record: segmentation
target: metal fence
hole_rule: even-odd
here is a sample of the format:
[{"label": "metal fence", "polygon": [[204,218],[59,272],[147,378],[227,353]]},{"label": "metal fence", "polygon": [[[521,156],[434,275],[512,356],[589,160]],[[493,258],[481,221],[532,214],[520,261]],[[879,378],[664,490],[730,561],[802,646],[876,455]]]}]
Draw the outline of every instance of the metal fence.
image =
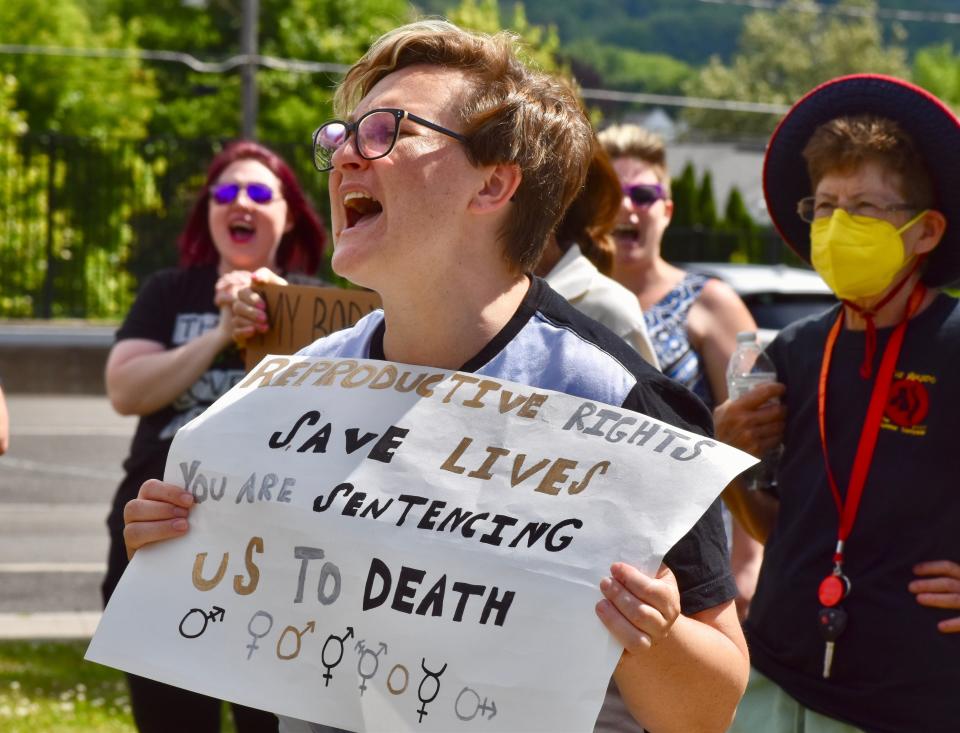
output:
[{"label": "metal fence", "polygon": [[[219,140],[148,139],[143,141],[86,139],[33,134],[0,140],[0,318],[73,318],[119,320],[129,308],[140,281],[150,272],[176,263],[176,240],[203,179],[208,162],[224,143]],[[745,250],[742,233],[670,227],[664,243],[664,256],[675,261],[726,261]],[[290,162],[309,198],[327,218],[326,176],[313,170],[307,143],[288,144],[266,143]],[[752,261],[777,262],[784,256],[784,249],[772,232],[761,230],[755,232],[745,254]]]}]

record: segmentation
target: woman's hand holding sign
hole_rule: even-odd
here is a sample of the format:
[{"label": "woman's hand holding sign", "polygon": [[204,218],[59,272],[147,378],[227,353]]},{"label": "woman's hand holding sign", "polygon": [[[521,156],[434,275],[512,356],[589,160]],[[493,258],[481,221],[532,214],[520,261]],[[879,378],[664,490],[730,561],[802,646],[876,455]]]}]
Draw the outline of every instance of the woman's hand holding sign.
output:
[{"label": "woman's hand holding sign", "polygon": [[637,653],[650,648],[667,636],[680,614],[680,599],[676,579],[668,567],[661,565],[655,579],[644,574],[634,567],[620,561],[611,565],[611,577],[604,578],[599,585],[605,598],[596,605],[597,614],[610,632],[624,647],[628,652]]},{"label": "woman's hand holding sign", "polygon": [[181,536],[186,533],[188,526],[187,517],[194,504],[194,498],[191,493],[178,486],[151,478],[142,484],[137,497],[126,504],[124,510],[124,539],[129,559],[140,548],[148,544]]}]

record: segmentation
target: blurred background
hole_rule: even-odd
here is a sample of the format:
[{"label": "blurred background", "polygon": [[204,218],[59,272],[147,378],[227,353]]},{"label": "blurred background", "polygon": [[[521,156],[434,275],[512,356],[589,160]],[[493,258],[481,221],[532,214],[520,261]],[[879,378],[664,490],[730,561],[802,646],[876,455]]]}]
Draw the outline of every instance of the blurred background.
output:
[{"label": "blurred background", "polygon": [[842,0],[835,2],[737,0],[461,0],[165,0],[5,0],[0,5],[0,318],[70,318],[115,320],[125,313],[143,275],[174,261],[174,241],[207,159],[229,138],[256,137],[290,159],[321,212],[326,210],[325,176],[314,173],[309,162],[310,132],[331,114],[331,92],[340,74],[382,31],[420,15],[440,15],[481,30],[512,29],[527,41],[532,61],[575,77],[597,125],[629,119],[660,131],[669,141],[677,213],[665,239],[665,256],[676,261],[778,262],[788,256],[768,227],[759,184],[763,144],[788,104],[817,83],[846,72],[884,72],[911,79],[948,101],[960,104],[960,11],[956,0]]}]

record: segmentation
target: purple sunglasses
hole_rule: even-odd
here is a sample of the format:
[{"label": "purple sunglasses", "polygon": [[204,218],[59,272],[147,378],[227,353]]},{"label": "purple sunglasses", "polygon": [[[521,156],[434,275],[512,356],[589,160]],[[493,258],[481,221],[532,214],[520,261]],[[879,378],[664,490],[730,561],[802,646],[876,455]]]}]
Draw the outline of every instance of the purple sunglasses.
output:
[{"label": "purple sunglasses", "polygon": [[268,184],[253,182],[248,184],[230,183],[223,183],[212,185],[210,189],[211,196],[217,204],[224,205],[233,203],[238,197],[241,190],[245,189],[249,199],[257,204],[268,204],[273,200],[274,191]]},{"label": "purple sunglasses", "polygon": [[656,183],[652,184],[639,184],[623,187],[623,191],[630,199],[635,206],[646,208],[660,200],[664,200],[668,197],[662,184]]}]

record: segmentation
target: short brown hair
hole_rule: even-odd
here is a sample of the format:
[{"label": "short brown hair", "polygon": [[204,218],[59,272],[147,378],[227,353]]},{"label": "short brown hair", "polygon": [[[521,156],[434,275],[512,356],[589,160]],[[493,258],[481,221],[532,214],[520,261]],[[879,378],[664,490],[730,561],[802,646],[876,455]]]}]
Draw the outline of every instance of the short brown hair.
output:
[{"label": "short brown hair", "polygon": [[662,137],[638,125],[626,124],[610,126],[598,134],[599,141],[611,159],[632,157],[641,160],[653,170],[669,198],[671,194],[670,179],[666,161],[666,146]]},{"label": "short brown hair", "polygon": [[618,177],[607,154],[596,140],[584,186],[566,211],[557,227],[556,238],[561,250],[566,251],[573,244],[577,244],[581,252],[604,274],[609,275],[612,271],[615,249],[612,233],[618,217],[623,195]]},{"label": "short brown hair", "polygon": [[812,134],[802,153],[806,161],[812,189],[816,187],[825,175],[831,172],[852,172],[868,161],[874,161],[900,176],[903,188],[901,192],[910,203],[927,208],[934,204],[933,184],[926,166],[911,136],[894,120],[873,115],[841,116],[821,125]]},{"label": "short brown hair", "polygon": [[561,81],[525,66],[516,55],[516,37],[506,32],[490,35],[466,31],[446,21],[425,20],[402,26],[383,35],[347,73],[334,98],[336,113],[346,116],[381,79],[405,67],[421,64],[464,70],[474,85],[463,101],[460,112],[468,157],[473,165],[517,164],[523,177],[513,199],[513,207],[500,234],[504,241],[506,258],[518,271],[531,271],[540,258],[547,239],[565,209],[582,186],[589,161],[593,133],[590,124],[569,87]]}]

